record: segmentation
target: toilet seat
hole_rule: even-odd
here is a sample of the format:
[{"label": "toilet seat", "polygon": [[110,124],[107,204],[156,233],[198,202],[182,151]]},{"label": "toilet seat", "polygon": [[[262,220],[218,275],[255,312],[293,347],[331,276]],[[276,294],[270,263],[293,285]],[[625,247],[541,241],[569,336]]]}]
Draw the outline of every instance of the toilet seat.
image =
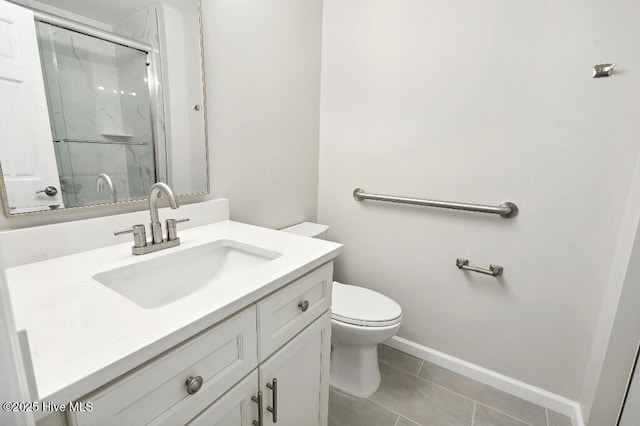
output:
[{"label": "toilet seat", "polygon": [[361,287],[351,285],[347,285],[334,281],[332,295],[332,319],[348,324],[366,327],[385,327],[394,325],[400,323],[402,317],[402,313],[400,305],[390,298],[372,290]]}]

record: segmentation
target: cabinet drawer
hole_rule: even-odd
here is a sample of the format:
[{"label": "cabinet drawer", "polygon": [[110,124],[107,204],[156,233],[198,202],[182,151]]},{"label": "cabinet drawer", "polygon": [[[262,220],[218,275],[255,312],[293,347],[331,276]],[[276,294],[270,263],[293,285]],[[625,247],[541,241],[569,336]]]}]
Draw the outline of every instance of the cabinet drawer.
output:
[{"label": "cabinet drawer", "polygon": [[264,360],[313,321],[331,306],[331,290],[333,266],[331,261],[295,281],[284,288],[267,297],[258,303],[259,360]]},{"label": "cabinet drawer", "polygon": [[[127,425],[164,424],[171,425],[184,424],[209,405],[253,369],[257,366],[257,357],[256,314],[254,306],[180,345],[147,364],[129,373],[123,378],[90,395],[85,396],[82,401],[93,401],[93,411],[70,413],[71,424],[86,425],[108,424]],[[201,388],[193,394],[188,394],[186,384],[187,378],[199,376],[204,380]]]}]

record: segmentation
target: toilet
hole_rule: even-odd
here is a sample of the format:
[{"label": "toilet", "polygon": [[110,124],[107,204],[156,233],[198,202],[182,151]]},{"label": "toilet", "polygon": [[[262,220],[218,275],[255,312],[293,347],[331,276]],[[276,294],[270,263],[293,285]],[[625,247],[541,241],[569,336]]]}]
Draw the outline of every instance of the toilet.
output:
[{"label": "toilet", "polygon": [[[380,373],[378,364],[377,345],[393,337],[399,329],[402,318],[402,308],[391,298],[369,289],[334,281],[332,293],[332,323],[330,381],[332,386],[357,397],[368,397],[376,391],[380,383]],[[282,229],[282,231],[310,237],[318,237],[329,228],[325,225],[305,222],[294,226]]]}]

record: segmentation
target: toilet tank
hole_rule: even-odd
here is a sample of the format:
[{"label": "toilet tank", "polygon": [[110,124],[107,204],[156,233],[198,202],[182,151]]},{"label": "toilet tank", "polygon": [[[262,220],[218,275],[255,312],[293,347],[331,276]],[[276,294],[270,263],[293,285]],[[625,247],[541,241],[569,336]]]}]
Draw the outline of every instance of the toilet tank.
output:
[{"label": "toilet tank", "polygon": [[279,230],[281,231],[314,238],[318,237],[325,233],[330,226],[321,224],[309,222],[304,222],[291,226]]}]

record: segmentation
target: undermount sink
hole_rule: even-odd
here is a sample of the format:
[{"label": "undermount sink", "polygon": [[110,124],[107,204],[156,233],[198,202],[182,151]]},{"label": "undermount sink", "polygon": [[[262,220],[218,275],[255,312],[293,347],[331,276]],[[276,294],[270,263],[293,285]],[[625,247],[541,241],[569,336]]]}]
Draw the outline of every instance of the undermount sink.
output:
[{"label": "undermount sink", "polygon": [[231,240],[220,240],[176,252],[168,252],[162,256],[100,273],[93,276],[96,281],[111,289],[143,308],[152,309],[164,306],[208,287],[231,283],[236,279],[254,268],[264,264],[280,256],[280,253]]}]

